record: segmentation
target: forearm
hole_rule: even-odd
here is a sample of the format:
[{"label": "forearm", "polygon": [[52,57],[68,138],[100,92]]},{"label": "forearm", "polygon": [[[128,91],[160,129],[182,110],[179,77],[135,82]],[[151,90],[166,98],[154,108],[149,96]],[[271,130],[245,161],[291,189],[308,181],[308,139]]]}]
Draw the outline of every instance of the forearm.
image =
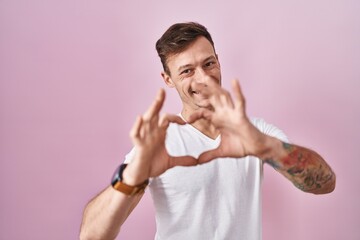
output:
[{"label": "forearm", "polygon": [[279,172],[291,181],[295,186],[303,191],[318,194],[323,194],[332,192],[335,187],[336,178],[335,174],[330,167],[320,155],[309,149],[295,145],[284,143],[279,140],[272,138],[271,149],[264,154],[262,158],[264,161],[272,166]]},{"label": "forearm", "polygon": [[89,202],[84,211],[82,223],[80,233],[80,240],[101,239],[115,239],[119,232],[121,226],[141,198],[142,194],[131,197],[127,196],[124,194],[115,190],[110,186]]}]

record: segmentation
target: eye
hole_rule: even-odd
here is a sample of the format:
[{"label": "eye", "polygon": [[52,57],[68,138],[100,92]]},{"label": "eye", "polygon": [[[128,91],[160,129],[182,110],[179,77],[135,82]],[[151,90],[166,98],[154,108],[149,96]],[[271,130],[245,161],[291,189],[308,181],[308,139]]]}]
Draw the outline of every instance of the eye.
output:
[{"label": "eye", "polygon": [[181,75],[185,75],[190,74],[192,70],[190,69],[186,69],[184,70],[179,74]]},{"label": "eye", "polygon": [[209,67],[207,68],[211,67],[217,63],[214,61],[210,61],[206,63],[205,62],[205,67]]}]

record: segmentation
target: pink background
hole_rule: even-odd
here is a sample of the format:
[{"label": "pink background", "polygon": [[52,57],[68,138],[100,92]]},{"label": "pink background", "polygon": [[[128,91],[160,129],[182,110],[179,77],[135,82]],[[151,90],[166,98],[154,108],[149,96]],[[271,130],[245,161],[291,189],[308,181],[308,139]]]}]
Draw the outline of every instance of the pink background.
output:
[{"label": "pink background", "polygon": [[[114,170],[131,147],[128,132],[136,116],[144,111],[159,87],[165,87],[160,77],[161,66],[153,45],[170,24],[181,21],[197,21],[207,26],[214,38],[222,66],[224,85],[229,87],[229,80],[235,77],[240,79],[247,99],[249,115],[261,117],[283,129],[293,142],[316,149],[329,162],[337,174],[337,188],[332,194],[321,196],[302,193],[272,169],[266,165],[263,193],[263,235],[265,240],[305,239],[350,240],[360,239],[360,173],[359,149],[360,135],[360,0],[331,0],[217,1],[197,2],[192,0],[174,1],[150,1],[80,0],[45,1],[1,0],[0,5],[0,207],[0,239],[50,239],[54,240],[77,239],[83,209],[88,200],[107,185]],[[124,226],[118,239],[153,239],[155,230],[154,213],[150,197],[148,193]],[[166,111],[176,113],[181,109],[176,93],[167,88]]]}]

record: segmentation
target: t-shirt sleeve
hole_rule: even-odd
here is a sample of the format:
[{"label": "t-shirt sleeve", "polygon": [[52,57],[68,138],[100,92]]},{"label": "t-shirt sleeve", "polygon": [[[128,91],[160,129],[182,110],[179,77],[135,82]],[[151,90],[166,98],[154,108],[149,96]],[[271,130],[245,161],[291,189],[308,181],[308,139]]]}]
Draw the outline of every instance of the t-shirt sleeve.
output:
[{"label": "t-shirt sleeve", "polygon": [[[135,147],[133,147],[129,153],[125,155],[125,159],[124,159],[123,163],[129,164],[132,160],[135,154]],[[149,185],[151,185],[153,181],[154,178],[149,178]]]},{"label": "t-shirt sleeve", "polygon": [[263,133],[270,136],[277,138],[282,141],[288,143],[289,143],[289,141],[287,137],[282,130],[281,130],[275,126],[264,121],[263,119],[259,118],[252,118],[251,120],[252,124],[256,127]]},{"label": "t-shirt sleeve", "polygon": [[127,163],[126,164],[130,163],[133,158],[135,154],[135,147],[133,147],[129,153],[125,155],[125,159],[124,159],[123,163]]}]

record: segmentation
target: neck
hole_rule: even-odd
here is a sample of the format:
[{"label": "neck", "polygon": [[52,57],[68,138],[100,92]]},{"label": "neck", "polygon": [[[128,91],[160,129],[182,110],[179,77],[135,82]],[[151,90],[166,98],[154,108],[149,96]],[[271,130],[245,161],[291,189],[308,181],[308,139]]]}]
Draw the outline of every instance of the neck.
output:
[{"label": "neck", "polygon": [[[194,127],[202,133],[212,139],[216,139],[220,133],[216,128],[209,120],[204,119],[200,119],[195,122],[191,124]],[[182,116],[185,120],[186,122],[189,118],[189,116],[195,112],[193,111],[188,111],[185,109],[183,109],[181,113]]]}]

